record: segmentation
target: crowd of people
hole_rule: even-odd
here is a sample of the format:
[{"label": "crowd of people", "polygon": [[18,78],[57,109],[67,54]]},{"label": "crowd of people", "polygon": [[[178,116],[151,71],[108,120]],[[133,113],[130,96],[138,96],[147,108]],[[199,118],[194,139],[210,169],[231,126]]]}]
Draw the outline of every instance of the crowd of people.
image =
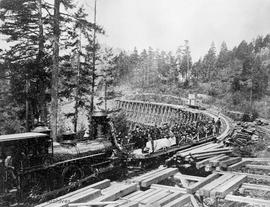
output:
[{"label": "crowd of people", "polygon": [[215,121],[213,118],[211,121],[207,120],[201,120],[195,121],[191,123],[177,123],[170,125],[166,123],[159,127],[155,125],[155,126],[136,125],[135,129],[130,130],[128,134],[123,141],[127,143],[132,143],[134,149],[140,149],[145,150],[146,144],[149,141],[153,143],[155,139],[156,140],[164,138],[175,138],[177,146],[183,143],[191,143],[196,142],[204,138],[217,135],[220,133],[221,123],[220,117]]}]

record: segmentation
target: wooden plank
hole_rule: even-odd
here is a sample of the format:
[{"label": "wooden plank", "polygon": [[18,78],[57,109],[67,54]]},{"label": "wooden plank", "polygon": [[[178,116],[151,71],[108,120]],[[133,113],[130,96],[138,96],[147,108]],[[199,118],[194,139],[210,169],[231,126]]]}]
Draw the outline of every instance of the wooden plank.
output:
[{"label": "wooden plank", "polygon": [[157,193],[161,191],[157,189],[150,189],[145,191],[144,190],[144,194],[135,198],[132,199],[132,201],[138,201],[138,202],[143,200],[151,196],[152,195]]},{"label": "wooden plank", "polygon": [[231,170],[236,170],[240,168],[244,165],[248,163],[250,161],[244,160],[241,161],[227,167],[229,168],[226,169]]},{"label": "wooden plank", "polygon": [[167,169],[169,168],[161,167],[163,168],[160,168],[156,170],[150,172],[134,178],[130,181],[133,182],[140,184],[142,180],[144,180],[158,173]]},{"label": "wooden plank", "polygon": [[180,197],[183,195],[181,192],[175,192],[157,201],[157,205],[158,204],[161,206],[163,206]]},{"label": "wooden plank", "polygon": [[183,194],[186,194],[187,192],[188,191],[184,188],[169,186],[162,185],[156,184],[152,184],[151,187],[152,189],[156,189],[167,190],[174,192],[179,192]]},{"label": "wooden plank", "polygon": [[193,184],[193,185],[187,187],[187,192],[190,193],[194,193],[203,186],[211,182],[216,179],[220,176],[218,173],[214,173],[210,175],[205,178],[205,179]]},{"label": "wooden plank", "polygon": [[231,195],[227,195],[225,198],[225,200],[237,202],[242,203],[246,203],[257,206],[265,207],[269,207],[270,205],[270,200],[266,200],[262,199],[254,198],[239,196]]},{"label": "wooden plank", "polygon": [[[265,175],[253,174],[249,173],[233,172],[229,172],[231,173],[237,175],[245,175],[249,178],[255,179],[257,180],[261,180],[270,181],[270,176]],[[228,172],[218,172],[222,174],[227,174]]]},{"label": "wooden plank", "polygon": [[221,158],[219,157],[223,156],[223,153],[222,155],[218,155],[213,158],[214,157],[211,157],[207,159],[201,160],[203,161],[196,162],[196,168],[199,169],[206,165],[210,163],[210,161],[214,161],[216,159]]},{"label": "wooden plank", "polygon": [[193,153],[192,152],[192,156],[196,157],[197,156],[202,156],[206,154],[212,154],[225,152],[230,151],[232,151],[232,148],[230,147],[223,147],[223,148],[207,149],[204,150],[199,152]]},{"label": "wooden plank", "polygon": [[225,155],[224,156],[219,158],[216,160],[214,160],[210,162],[213,167],[214,165],[214,167],[218,165],[218,163],[225,160],[229,158],[229,156]]},{"label": "wooden plank", "polygon": [[120,189],[115,189],[115,191],[113,192],[111,192],[107,194],[103,195],[100,197],[94,200],[97,201],[113,201],[119,198],[129,194],[137,190],[137,184],[135,184],[131,183],[133,184],[128,184],[124,186],[120,187],[118,188]]},{"label": "wooden plank", "polygon": [[77,194],[73,196],[68,198],[68,200],[71,202],[69,203],[80,202],[86,202],[94,199],[100,196],[101,196],[101,192],[100,189],[94,189],[91,193],[88,191],[78,194]]},{"label": "wooden plank", "polygon": [[212,191],[211,192],[211,196],[214,197],[218,197],[223,198],[228,194],[239,187],[246,179],[248,177],[244,175],[239,175],[234,177],[227,182],[218,187]]},{"label": "wooden plank", "polygon": [[76,194],[70,197],[66,198],[63,200],[59,198],[55,199],[57,201],[53,203],[52,203],[46,207],[64,207],[68,204],[82,202],[86,202],[86,201],[94,199],[100,196],[101,196],[101,190],[97,189],[93,189],[92,191],[87,191],[83,193]]},{"label": "wooden plank", "polygon": [[227,168],[227,166],[234,164],[241,161],[243,159],[240,157],[233,157],[235,158],[231,158],[227,160],[223,161],[222,160],[219,164],[219,166],[226,168]]},{"label": "wooden plank", "polygon": [[137,191],[132,193],[122,198],[127,199],[131,199],[131,198],[140,194],[144,192],[139,190]]},{"label": "wooden plank", "polygon": [[193,154],[199,152],[203,152],[205,150],[210,149],[214,149],[220,146],[218,145],[220,144],[214,143],[209,143],[209,144],[199,147],[195,149],[184,152],[178,152],[177,155],[183,157],[188,156],[186,155]]},{"label": "wooden plank", "polygon": [[176,173],[178,174],[178,177],[181,182],[181,183],[184,188],[188,187],[188,182],[187,181],[180,172]]},{"label": "wooden plank", "polygon": [[270,162],[270,158],[242,158],[243,161],[258,162]]},{"label": "wooden plank", "polygon": [[161,173],[157,176],[154,176],[142,181],[141,184],[142,187],[147,187],[151,185],[152,184],[157,183],[177,173],[178,171],[178,169],[176,168],[169,168],[169,169]]},{"label": "wooden plank", "polygon": [[190,197],[190,195],[184,195],[179,198],[172,201],[165,205],[163,206],[166,207],[178,207],[186,204],[190,202],[191,202]]},{"label": "wooden plank", "polygon": [[193,206],[194,207],[200,207],[197,201],[194,196],[195,195],[190,195],[190,199]]},{"label": "wooden plank", "polygon": [[133,201],[129,202],[125,204],[118,206],[121,207],[139,207],[139,203],[135,202],[131,202]]},{"label": "wooden plank", "polygon": [[246,164],[245,167],[247,168],[261,170],[270,170],[270,166],[264,165],[258,165]]},{"label": "wooden plank", "polygon": [[103,206],[111,204],[117,204],[117,202],[89,202],[85,203],[75,203],[67,205],[70,207],[88,206]]},{"label": "wooden plank", "polygon": [[94,188],[97,189],[102,189],[106,188],[110,186],[110,180],[108,179],[106,179],[91,185],[85,187],[72,192],[71,192],[59,197],[56,199],[51,200],[41,204],[37,205],[37,207],[43,207],[51,205],[53,202],[54,204],[54,200],[57,200],[59,203],[59,200],[63,200],[64,201],[69,199],[69,197],[73,196],[73,195],[82,193],[89,190],[92,191],[90,190]]},{"label": "wooden plank", "polygon": [[217,179],[216,179],[212,182],[211,182],[204,186],[198,191],[199,195],[209,197],[210,195],[211,190],[217,187],[225,182],[235,176],[236,175],[230,174],[226,174],[224,175],[223,175]]},{"label": "wooden plank", "polygon": [[173,176],[174,179],[179,180],[180,180],[179,176],[181,176],[185,179],[189,181],[200,181],[204,179],[205,179],[205,177],[195,176],[188,175],[177,173]]},{"label": "wooden plank", "polygon": [[129,202],[130,201],[124,200],[120,199],[122,200],[113,201],[117,203],[115,204],[111,204],[105,206],[107,207],[118,207]]},{"label": "wooden plank", "polygon": [[206,149],[213,148],[211,147],[215,147],[219,146],[215,143],[207,143],[200,145],[190,148],[186,149],[187,150],[180,151],[177,153],[177,157],[178,156],[184,157],[190,154],[197,153],[195,152],[200,152]]},{"label": "wooden plank", "polygon": [[247,183],[243,183],[241,187],[241,188],[255,190],[267,191],[268,193],[270,190],[270,186],[264,185],[253,184]]},{"label": "wooden plank", "polygon": [[[141,193],[134,196],[128,199],[126,199],[132,201],[137,199],[138,198],[139,198],[145,194],[145,191],[141,191]],[[124,196],[124,198],[125,198],[125,197]]]},{"label": "wooden plank", "polygon": [[208,145],[211,143],[214,143],[212,142],[205,142],[207,143],[202,143],[202,144],[187,148],[188,149],[184,149],[177,152],[176,155],[177,157],[179,155],[180,157],[180,154],[185,152],[194,150],[195,149],[199,148],[203,146]]},{"label": "wooden plank", "polygon": [[[108,179],[103,180],[101,181],[88,186],[89,188],[102,189],[108,188],[110,185],[110,180]],[[82,190],[81,188],[80,190]]]},{"label": "wooden plank", "polygon": [[147,198],[141,201],[141,203],[145,204],[147,206],[162,199],[162,198],[166,197],[171,194],[173,194],[168,191],[166,191],[162,190],[155,194],[150,196]]}]

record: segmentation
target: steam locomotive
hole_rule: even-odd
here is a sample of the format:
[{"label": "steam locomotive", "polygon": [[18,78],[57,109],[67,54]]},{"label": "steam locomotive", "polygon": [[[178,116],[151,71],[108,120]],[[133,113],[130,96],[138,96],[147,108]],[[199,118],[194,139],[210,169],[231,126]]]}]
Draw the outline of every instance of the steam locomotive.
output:
[{"label": "steam locomotive", "polygon": [[53,141],[50,137],[48,128],[44,127],[37,127],[33,132],[0,136],[0,206],[9,206],[9,202],[14,202],[14,198],[19,202],[35,202],[40,200],[44,194],[53,195],[66,188],[69,189],[72,187],[76,188],[84,182],[95,182],[98,178],[102,179],[103,176],[114,175],[115,171],[119,176],[119,169],[122,169],[124,164],[123,159],[117,152],[114,142],[113,124],[110,124],[106,114],[102,112],[97,112],[93,115],[94,125],[94,140],[72,140],[66,135],[66,139],[59,143]]}]

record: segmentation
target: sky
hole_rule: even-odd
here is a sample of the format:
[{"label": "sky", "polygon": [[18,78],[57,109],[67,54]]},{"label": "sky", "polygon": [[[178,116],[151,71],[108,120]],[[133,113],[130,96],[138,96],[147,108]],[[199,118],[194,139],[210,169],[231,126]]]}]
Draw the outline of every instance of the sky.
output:
[{"label": "sky", "polygon": [[[131,51],[136,47],[139,51],[146,49],[150,46],[155,49],[175,52],[178,46],[184,45],[184,40],[189,40],[190,47],[193,60],[197,59],[204,56],[210,47],[211,43],[214,42],[218,52],[222,41],[225,41],[230,49],[239,44],[242,40],[251,41],[259,35],[265,35],[270,32],[270,0],[97,0],[97,23],[103,26],[107,34],[98,40],[99,42],[115,48],[125,49]],[[78,0],[85,3],[88,14],[93,18],[93,10],[94,0]]]}]

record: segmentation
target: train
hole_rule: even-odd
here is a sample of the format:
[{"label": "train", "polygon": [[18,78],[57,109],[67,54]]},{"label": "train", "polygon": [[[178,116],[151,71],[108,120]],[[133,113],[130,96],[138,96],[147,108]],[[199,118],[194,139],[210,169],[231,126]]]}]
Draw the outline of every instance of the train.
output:
[{"label": "train", "polygon": [[84,183],[90,183],[95,182],[99,179],[116,174],[119,176],[119,172],[125,168],[123,158],[115,146],[114,138],[111,133],[113,125],[109,123],[106,113],[100,111],[93,114],[94,128],[94,139],[78,140],[69,139],[73,137],[65,135],[65,139],[60,142],[54,142],[50,136],[50,130],[43,126],[36,127],[32,132],[0,136],[0,206],[10,206],[11,203],[36,203],[41,201],[47,197],[54,196],[61,191],[66,190],[66,192],[73,188],[75,189]]}]

